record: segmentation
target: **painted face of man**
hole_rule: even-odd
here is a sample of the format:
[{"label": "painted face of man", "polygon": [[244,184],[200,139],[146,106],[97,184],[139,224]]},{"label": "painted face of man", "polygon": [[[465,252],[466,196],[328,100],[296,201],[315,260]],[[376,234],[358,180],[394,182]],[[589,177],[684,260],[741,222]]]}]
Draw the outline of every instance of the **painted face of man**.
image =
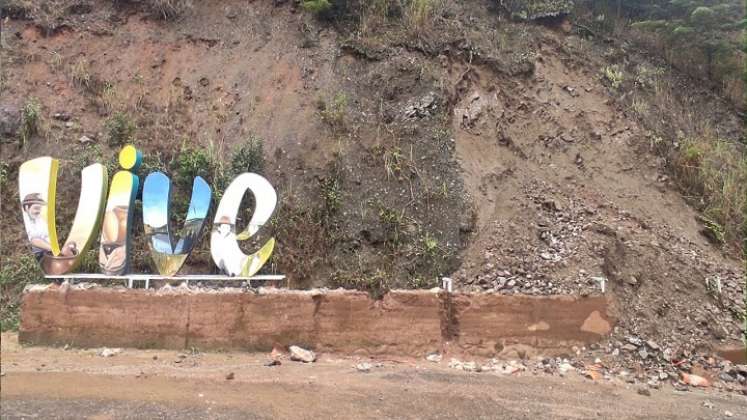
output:
[{"label": "painted face of man", "polygon": [[222,235],[222,236],[226,236],[230,233],[231,229],[231,228],[230,224],[224,223],[225,224],[220,224],[218,228],[218,233]]},{"label": "painted face of man", "polygon": [[28,207],[28,213],[30,217],[34,219],[38,218],[41,214],[42,209],[42,205],[38,204],[33,204]]}]

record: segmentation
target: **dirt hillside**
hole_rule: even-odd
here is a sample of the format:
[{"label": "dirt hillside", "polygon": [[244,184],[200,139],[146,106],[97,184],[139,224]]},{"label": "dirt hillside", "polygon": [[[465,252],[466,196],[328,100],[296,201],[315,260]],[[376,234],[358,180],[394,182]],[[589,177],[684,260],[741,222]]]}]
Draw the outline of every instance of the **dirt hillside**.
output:
[{"label": "dirt hillside", "polygon": [[[454,279],[459,289],[494,290],[511,294],[608,294],[614,299],[619,323],[610,341],[599,350],[649,367],[666,366],[674,359],[702,363],[718,346],[737,345],[743,336],[744,268],[736,241],[713,241],[713,230],[673,178],[671,163],[657,150],[708,130],[739,149],[742,127],[739,112],[703,84],[622,41],[598,39],[573,29],[568,21],[513,22],[492,1],[446,2],[428,25],[402,25],[391,10],[385,19],[372,15],[327,19],[316,16],[292,1],[200,1],[176,17],[164,20],[145,6],[148,2],[57,1],[58,9],[5,8],[2,26],[2,129],[3,195],[2,264],[26,252],[20,212],[16,211],[17,166],[28,158],[49,154],[62,160],[58,208],[61,230],[69,228],[80,182],[76,173],[91,161],[112,162],[121,144],[133,141],[147,156],[141,176],[156,168],[170,173],[181,187],[175,207],[185,209],[189,180],[196,174],[205,175],[218,192],[236,171],[257,170],[269,178],[282,196],[273,231],[280,244],[267,271],[288,274],[292,288],[349,286],[380,294],[393,287],[422,288],[437,286],[444,275]],[[186,272],[203,273],[212,271],[206,240],[187,262]],[[150,270],[142,232],[136,232],[135,271]],[[40,112],[33,129],[21,135],[29,103]],[[610,77],[612,65],[626,76]]]}]

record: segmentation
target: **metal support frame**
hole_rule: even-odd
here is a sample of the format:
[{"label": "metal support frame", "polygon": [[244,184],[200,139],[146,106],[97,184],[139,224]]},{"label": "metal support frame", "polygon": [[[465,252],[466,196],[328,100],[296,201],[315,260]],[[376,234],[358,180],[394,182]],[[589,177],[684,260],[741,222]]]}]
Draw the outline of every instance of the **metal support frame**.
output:
[{"label": "metal support frame", "polygon": [[101,274],[66,274],[62,275],[45,275],[45,279],[61,279],[75,285],[75,281],[86,280],[124,280],[128,288],[133,288],[136,281],[142,281],[146,289],[150,287],[150,280],[173,280],[182,281],[188,286],[190,281],[276,281],[285,279],[286,275],[258,275],[246,277],[234,277],[222,275],[196,275],[174,276],[168,276],[144,274],[137,274],[116,276],[112,276]]}]

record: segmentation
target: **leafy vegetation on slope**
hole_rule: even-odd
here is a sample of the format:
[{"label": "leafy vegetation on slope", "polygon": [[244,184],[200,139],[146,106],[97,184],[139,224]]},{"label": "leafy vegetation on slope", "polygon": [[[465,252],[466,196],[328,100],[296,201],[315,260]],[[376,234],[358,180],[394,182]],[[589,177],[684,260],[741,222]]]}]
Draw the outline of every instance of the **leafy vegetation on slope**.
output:
[{"label": "leafy vegetation on slope", "polygon": [[18,328],[21,299],[21,292],[27,284],[38,283],[44,279],[39,265],[34,256],[28,254],[12,259],[4,257],[0,267],[0,331],[14,330]]},{"label": "leafy vegetation on slope", "polygon": [[745,51],[741,35],[746,23],[745,17],[744,2],[740,0],[658,0],[650,1],[634,0],[630,1],[612,0],[579,0],[577,13],[595,27],[612,32],[621,41],[634,41],[652,53],[662,55],[671,65],[695,77],[707,80],[737,107],[743,107],[744,84],[742,71],[745,58]]}]

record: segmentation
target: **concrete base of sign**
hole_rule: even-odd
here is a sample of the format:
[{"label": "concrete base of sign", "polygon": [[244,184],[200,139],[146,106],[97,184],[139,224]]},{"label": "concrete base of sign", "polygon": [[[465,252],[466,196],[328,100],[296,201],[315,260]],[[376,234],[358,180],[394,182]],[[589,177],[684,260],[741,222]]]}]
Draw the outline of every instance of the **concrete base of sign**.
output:
[{"label": "concrete base of sign", "polygon": [[68,345],[82,347],[125,347],[178,349],[270,351],[275,346],[298,345],[318,351],[368,355],[398,355],[421,356],[434,351],[490,357],[543,354],[550,355],[569,351],[572,346],[582,346],[598,341],[609,333],[614,323],[606,297],[539,297],[451,293],[440,291],[390,291],[382,300],[373,300],[366,293],[354,291],[294,291],[275,289],[244,290],[230,289],[208,291],[183,287],[157,290],[89,287],[50,286],[28,288],[23,297],[19,338],[22,343],[30,345]]}]

